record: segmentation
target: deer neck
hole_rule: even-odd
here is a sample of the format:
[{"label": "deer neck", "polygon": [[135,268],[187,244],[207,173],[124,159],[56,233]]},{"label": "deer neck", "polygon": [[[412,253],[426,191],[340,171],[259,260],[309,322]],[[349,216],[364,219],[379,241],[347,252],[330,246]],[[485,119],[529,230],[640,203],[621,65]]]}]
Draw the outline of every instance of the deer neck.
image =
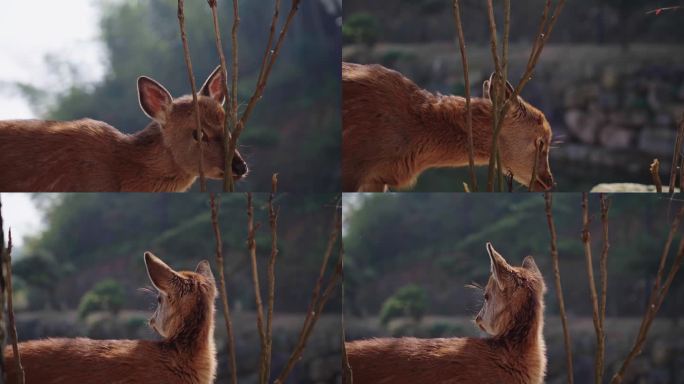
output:
[{"label": "deer neck", "polygon": [[501,335],[489,339],[490,344],[496,348],[502,348],[519,360],[522,359],[526,362],[528,370],[535,377],[542,377],[546,369],[546,349],[543,334],[543,330],[544,320],[543,316],[544,308],[543,300],[532,294],[528,299],[518,310],[514,317],[512,326]]},{"label": "deer neck", "polygon": [[163,347],[166,349],[172,350],[189,360],[203,364],[207,364],[211,367],[215,368],[215,357],[216,351],[214,339],[214,306],[213,301],[203,296],[198,302],[198,308],[194,311],[188,314],[179,328],[162,343]]},{"label": "deer neck", "polygon": [[[468,150],[468,137],[466,103],[465,98],[454,96],[431,95],[419,107],[418,114],[420,122],[419,127],[420,131],[416,138],[413,147],[417,149],[415,155],[420,168],[441,167],[447,166],[458,167],[468,165],[469,161]],[[491,149],[492,131],[492,106],[491,101],[481,98],[471,98],[472,120],[472,129],[474,156],[475,165],[484,165],[488,162]]]},{"label": "deer neck", "polygon": [[143,130],[126,137],[122,144],[123,160],[128,163],[121,178],[122,189],[134,191],[170,192],[187,190],[194,182],[196,177],[186,172],[176,162],[171,151],[164,143],[162,129],[158,123],[152,122]]}]

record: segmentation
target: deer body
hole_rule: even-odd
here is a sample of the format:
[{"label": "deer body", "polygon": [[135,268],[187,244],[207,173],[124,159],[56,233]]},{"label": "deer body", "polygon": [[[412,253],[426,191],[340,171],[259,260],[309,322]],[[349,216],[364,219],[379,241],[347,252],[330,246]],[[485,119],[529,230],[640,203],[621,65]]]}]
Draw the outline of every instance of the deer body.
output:
[{"label": "deer body", "polygon": [[[442,384],[466,383],[471,384],[543,384],[546,367],[545,345],[543,337],[543,293],[545,289],[542,277],[532,259],[527,257],[520,268],[501,264],[501,272],[498,277],[504,285],[504,290],[498,288],[493,276],[485,289],[485,304],[476,319],[479,328],[493,336],[488,338],[450,338],[428,339],[405,338],[360,340],[345,343],[355,383],[362,384],[394,383],[399,384],[419,383]],[[496,253],[491,247],[492,263],[506,262]]]},{"label": "deer body", "polygon": [[[184,96],[174,100],[163,87],[149,78],[141,77],[138,82],[141,107],[153,120],[146,128],[130,136],[103,122],[89,119],[70,121],[13,120],[0,122],[0,191],[31,192],[116,192],[120,191],[159,192],[186,191],[199,176],[199,145],[203,146],[204,171],[207,178],[222,178],[224,167],[223,128],[223,97],[219,72],[215,71],[209,78],[198,95],[203,136],[200,142],[197,137],[194,109],[191,96]],[[237,152],[231,167],[236,178],[245,177],[248,167]]]},{"label": "deer body", "polygon": [[[96,384],[106,383],[117,384],[142,384],[155,383],[178,384],[213,384],[216,368],[216,353],[214,341],[214,303],[216,292],[209,265],[206,261],[201,262],[195,272],[175,272],[150,253],[145,254],[150,276],[159,291],[159,306],[149,324],[164,338],[160,341],[130,340],[95,340],[82,338],[70,339],[49,339],[19,343],[19,350],[25,374],[25,384],[56,384],[61,383]],[[5,354],[9,383],[17,383],[12,347],[6,347]]]},{"label": "deer body", "polygon": [[[423,170],[436,167],[460,167],[468,165],[468,135],[466,125],[466,101],[463,97],[436,95],[424,90],[399,73],[377,65],[342,64],[343,95],[343,190],[348,191],[382,191],[388,187],[403,188],[411,186]],[[518,98],[512,105],[502,127],[500,138],[500,151],[504,168],[510,170],[516,180],[526,185],[530,183],[536,154],[536,145],[541,142],[547,150],[539,160],[539,174],[534,189],[549,189],[553,183],[548,161],[548,150],[551,137],[550,126],[540,111]],[[487,165],[490,157],[493,133],[490,80],[484,83],[484,98],[472,98],[474,165]],[[510,83],[507,92],[512,93]]]}]

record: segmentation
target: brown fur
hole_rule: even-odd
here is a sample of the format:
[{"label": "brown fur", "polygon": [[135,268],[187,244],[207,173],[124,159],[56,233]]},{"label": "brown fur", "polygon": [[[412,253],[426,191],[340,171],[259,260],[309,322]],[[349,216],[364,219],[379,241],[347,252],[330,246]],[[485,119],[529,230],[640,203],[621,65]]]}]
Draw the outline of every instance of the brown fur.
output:
[{"label": "brown fur", "polygon": [[[22,192],[55,192],[92,191],[115,192],[119,191],[162,192],[184,191],[190,188],[198,176],[198,141],[194,139],[193,132],[196,128],[192,96],[184,96],[173,100],[163,87],[150,79],[141,76],[139,86],[141,107],[154,120],[146,128],[132,135],[126,135],[106,123],[89,119],[62,122],[34,120],[20,120],[0,121],[0,190]],[[209,178],[219,179],[223,177],[224,164],[223,131],[222,127],[224,112],[221,104],[224,98],[219,86],[222,76],[215,70],[200,91],[199,100],[202,127],[206,135],[203,145],[205,175]],[[247,166],[238,152],[232,163],[236,179],[246,176]]]},{"label": "brown fur", "polygon": [[545,290],[543,279],[532,258],[528,256],[521,267],[512,267],[488,244],[492,261],[492,270],[499,269],[499,273],[493,273],[485,289],[485,303],[476,320],[479,327],[492,335],[488,338],[453,338],[423,339],[411,338],[375,339],[347,342],[346,346],[355,384],[380,384],[384,383],[401,384],[423,383],[438,384],[464,383],[473,384],[543,384],[546,367],[545,345],[543,337],[543,294]]},{"label": "brown fur", "polygon": [[[145,257],[151,279],[160,292],[160,303],[150,323],[153,328],[164,335],[162,341],[126,340],[95,340],[82,338],[70,339],[49,339],[19,343],[19,349],[25,373],[26,384],[64,384],[68,383],[87,384],[143,384],[154,383],[177,384],[204,384],[213,383],[216,369],[216,352],[213,338],[214,328],[214,302],[216,294],[215,284],[207,261],[200,262],[195,272],[175,272],[148,251]],[[17,383],[14,358],[11,347],[6,347],[5,354],[9,383]]]},{"label": "brown fur", "polygon": [[[462,167],[468,164],[465,99],[461,97],[437,95],[427,92],[399,73],[381,66],[342,63],[343,96],[343,191],[383,191],[386,187],[405,188],[413,184],[422,171],[434,167]],[[548,152],[552,135],[550,126],[542,112],[519,98],[509,109],[500,134],[500,148],[503,168],[513,173],[515,180],[525,185],[530,184],[536,150],[535,145],[539,139],[545,146],[539,162],[538,177],[534,185],[535,191],[552,188],[553,180],[548,161]],[[489,81],[485,81],[485,98],[472,98],[474,155],[475,165],[488,165],[492,136],[492,104],[489,98]]]}]

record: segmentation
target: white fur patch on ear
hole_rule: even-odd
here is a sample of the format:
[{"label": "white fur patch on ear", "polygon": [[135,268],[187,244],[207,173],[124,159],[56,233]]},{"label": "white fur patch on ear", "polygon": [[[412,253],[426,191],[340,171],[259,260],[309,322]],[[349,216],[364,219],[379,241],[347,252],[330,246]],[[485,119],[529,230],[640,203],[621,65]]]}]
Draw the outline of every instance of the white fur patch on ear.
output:
[{"label": "white fur patch on ear", "polygon": [[170,287],[170,283],[176,274],[172,269],[159,258],[150,252],[148,251],[144,253],[144,258],[149,278],[153,285],[159,290],[167,293]]},{"label": "white fur patch on ear", "polygon": [[163,124],[166,120],[167,115],[170,111],[173,99],[170,93],[160,84],[154,80],[144,76],[138,77],[138,95],[141,108],[147,116],[156,121]]},{"label": "white fur patch on ear", "polygon": [[213,282],[214,281],[214,277],[211,270],[210,263],[206,260],[201,260],[203,261],[199,262],[196,268],[195,273],[197,273],[209,279]]},{"label": "white fur patch on ear", "polygon": [[201,88],[199,94],[203,96],[210,97],[212,98],[221,104],[225,103],[226,96],[224,90],[225,79],[221,70],[221,66],[217,66],[214,70],[209,76]]},{"label": "white fur patch on ear", "polygon": [[526,256],[523,261],[522,266],[525,269],[529,270],[529,271],[534,273],[537,275],[541,276],[541,272],[535,262],[532,256]]},{"label": "white fur patch on ear", "polygon": [[504,280],[508,279],[508,276],[510,272],[510,267],[504,258],[495,250],[490,242],[486,242],[486,248],[488,253],[490,257],[491,267],[491,273],[495,280],[500,290],[504,290]]}]

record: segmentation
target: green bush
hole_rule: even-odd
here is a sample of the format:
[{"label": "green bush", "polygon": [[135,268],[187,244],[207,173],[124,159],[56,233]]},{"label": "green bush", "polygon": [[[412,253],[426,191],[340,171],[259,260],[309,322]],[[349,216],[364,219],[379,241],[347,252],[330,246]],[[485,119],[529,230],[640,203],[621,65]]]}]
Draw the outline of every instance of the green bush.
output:
[{"label": "green bush", "polygon": [[80,301],[78,309],[78,314],[81,319],[85,319],[90,314],[97,311],[108,311],[115,316],[120,310],[124,301],[124,291],[121,285],[113,279],[107,279],[96,284],[94,288],[83,295]]},{"label": "green bush", "polygon": [[373,15],[366,13],[357,13],[348,17],[345,21],[342,28],[342,32],[345,43],[361,43],[370,46],[374,45],[377,41],[379,36],[379,25],[377,20]]},{"label": "green bush", "polygon": [[401,288],[392,296],[384,302],[380,314],[380,323],[385,326],[394,319],[404,317],[409,317],[418,322],[423,318],[427,305],[427,296],[424,289],[414,284],[410,284]]}]

